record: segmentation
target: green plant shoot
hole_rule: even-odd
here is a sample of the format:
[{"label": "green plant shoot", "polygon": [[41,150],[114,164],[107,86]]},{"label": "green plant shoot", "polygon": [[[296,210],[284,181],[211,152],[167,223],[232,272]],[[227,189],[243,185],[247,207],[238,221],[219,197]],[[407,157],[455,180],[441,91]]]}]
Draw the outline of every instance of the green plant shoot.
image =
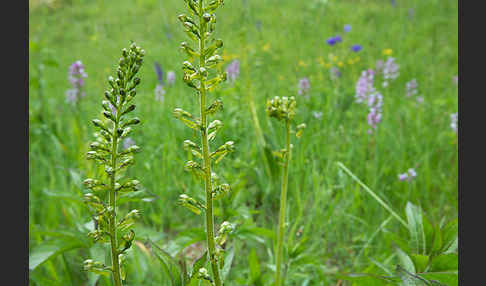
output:
[{"label": "green plant shoot", "polygon": [[[280,201],[279,221],[277,233],[276,265],[275,280],[275,285],[278,286],[282,285],[282,276],[281,271],[283,251],[283,244],[285,220],[286,204],[288,181],[288,174],[289,164],[291,157],[291,149],[292,147],[290,142],[291,126],[292,120],[295,115],[296,101],[294,97],[279,97],[277,96],[272,99],[267,101],[266,108],[267,115],[285,123],[285,148],[278,151],[274,151],[274,155],[283,161],[282,177]],[[297,126],[295,134],[297,138],[301,137],[306,125],[303,123]]]},{"label": "green plant shoot", "polygon": [[134,164],[134,154],[141,149],[135,145],[121,151],[120,143],[131,131],[132,125],[136,125],[141,121],[137,118],[129,118],[128,115],[136,108],[132,102],[136,94],[136,88],[140,82],[140,78],[135,76],[143,63],[144,51],[133,42],[129,49],[123,49],[117,71],[117,78],[109,77],[108,82],[110,87],[105,93],[105,99],[102,103],[103,111],[103,119],[94,119],[92,122],[98,130],[96,134],[97,140],[90,144],[90,150],[87,154],[87,158],[93,160],[104,168],[104,175],[97,179],[89,178],[84,181],[84,185],[92,191],[84,195],[85,202],[92,212],[95,223],[95,229],[88,234],[97,242],[110,244],[111,252],[111,266],[107,266],[101,262],[90,259],[84,261],[84,269],[99,274],[112,275],[115,286],[121,286],[126,274],[122,265],[123,255],[131,246],[136,234],[131,228],[140,213],[136,208],[127,213],[122,219],[118,221],[117,196],[126,193],[139,190],[140,185],[138,180],[126,178],[124,174],[128,166]]},{"label": "green plant shoot", "polygon": [[213,177],[217,176],[212,171],[211,163],[218,164],[226,155],[234,150],[234,141],[229,141],[211,152],[209,142],[213,140],[223,125],[222,121],[216,120],[209,123],[207,119],[223,109],[222,101],[218,99],[209,104],[209,92],[213,91],[220,83],[225,81],[227,76],[225,72],[219,73],[217,69],[224,59],[216,53],[223,45],[223,41],[212,37],[215,30],[216,16],[213,11],[224,4],[222,0],[216,0],[206,4],[206,1],[185,0],[187,8],[188,15],[179,15],[178,17],[185,29],[186,33],[197,47],[193,47],[187,42],[181,42],[181,48],[189,58],[183,64],[184,75],[183,80],[189,87],[195,90],[199,103],[199,119],[190,113],[179,108],[174,109],[174,116],[180,120],[188,127],[200,133],[201,146],[189,140],[184,141],[184,148],[192,153],[199,162],[193,161],[188,161],[185,166],[185,170],[191,172],[198,178],[204,181],[206,202],[201,203],[185,194],[181,195],[179,199],[180,204],[196,214],[204,212],[206,221],[207,250],[212,271],[212,279],[205,267],[199,270],[199,279],[205,280],[216,286],[224,285],[219,270],[224,266],[223,245],[229,232],[233,231],[233,225],[227,222],[222,223],[217,237],[215,239],[213,208],[213,200],[220,198],[230,191],[230,187],[227,183],[213,187]]}]

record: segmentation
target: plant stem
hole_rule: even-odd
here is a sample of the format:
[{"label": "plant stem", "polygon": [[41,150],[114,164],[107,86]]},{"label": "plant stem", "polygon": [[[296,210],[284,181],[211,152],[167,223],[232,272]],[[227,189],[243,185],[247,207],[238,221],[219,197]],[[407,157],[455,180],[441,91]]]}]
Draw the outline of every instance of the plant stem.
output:
[{"label": "plant stem", "polygon": [[[200,112],[202,129],[201,130],[201,134],[203,157],[203,169],[205,173],[206,210],[205,212],[206,218],[206,227],[208,251],[215,283],[216,286],[222,286],[215,254],[214,225],[213,208],[212,193],[211,170],[211,164],[209,156],[209,150],[207,134],[206,102],[206,91],[204,79],[202,79],[200,85]],[[200,33],[199,48],[200,55],[199,66],[205,68],[205,55],[204,53],[206,36],[205,35],[206,32],[205,23],[201,13],[200,12],[199,21],[199,29]],[[199,11],[203,11],[203,1],[199,0]]]},{"label": "plant stem", "polygon": [[276,256],[276,271],[275,286],[281,286],[281,271],[282,257],[283,247],[284,229],[285,221],[286,199],[287,194],[288,174],[288,168],[291,154],[290,145],[290,122],[287,118],[286,123],[286,149],[285,158],[282,175],[282,185],[280,199],[280,211],[279,215],[278,238]]},{"label": "plant stem", "polygon": [[116,217],[116,203],[115,180],[115,171],[117,159],[118,138],[117,129],[118,131],[119,116],[120,112],[117,112],[114,126],[112,134],[112,144],[111,157],[112,161],[111,164],[112,169],[111,180],[110,182],[111,184],[109,201],[109,205],[112,209],[112,212],[109,217],[110,217],[109,222],[110,240],[111,246],[112,270],[115,286],[122,286],[119,261],[117,249]]}]

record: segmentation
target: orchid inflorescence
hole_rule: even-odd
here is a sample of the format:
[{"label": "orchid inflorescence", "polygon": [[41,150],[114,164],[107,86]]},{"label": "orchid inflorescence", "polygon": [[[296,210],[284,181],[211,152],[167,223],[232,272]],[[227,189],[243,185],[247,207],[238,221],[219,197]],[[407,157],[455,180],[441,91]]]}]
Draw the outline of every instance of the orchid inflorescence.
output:
[{"label": "orchid inflorescence", "polygon": [[90,150],[87,154],[87,158],[94,161],[99,165],[104,167],[105,175],[95,179],[91,178],[85,180],[84,185],[92,191],[84,195],[85,202],[92,212],[96,228],[88,234],[95,242],[104,243],[110,243],[111,249],[111,266],[107,266],[102,263],[89,259],[84,262],[84,269],[98,274],[105,273],[111,273],[116,286],[121,286],[125,275],[122,263],[123,255],[131,246],[135,237],[135,233],[131,228],[140,214],[139,210],[134,209],[127,213],[121,220],[117,221],[117,196],[139,190],[140,184],[138,180],[126,178],[125,173],[128,166],[134,164],[134,154],[141,149],[132,142],[126,145],[124,139],[128,140],[133,125],[137,125],[141,121],[137,118],[128,118],[129,114],[134,111],[135,106],[132,102],[137,93],[136,88],[140,82],[140,78],[135,76],[142,65],[145,52],[133,42],[128,50],[123,48],[117,71],[117,78],[109,77],[108,82],[110,87],[104,94],[105,98],[102,102],[104,120],[97,119],[91,120],[98,130],[96,134],[97,140],[90,144]]},{"label": "orchid inflorescence", "polygon": [[77,59],[69,68],[68,77],[69,81],[72,86],[72,88],[66,91],[66,102],[74,105],[78,103],[80,99],[86,95],[85,91],[83,89],[85,83],[84,79],[89,75],[85,72],[85,68],[81,61]]},{"label": "orchid inflorescence", "polygon": [[190,112],[177,108],[173,110],[173,115],[187,126],[200,133],[201,145],[186,139],[183,144],[185,150],[192,154],[194,159],[186,162],[184,169],[194,174],[196,178],[204,181],[206,198],[204,203],[200,202],[186,194],[181,194],[178,203],[196,214],[205,213],[208,256],[211,265],[212,275],[204,268],[200,268],[198,278],[209,281],[214,285],[219,286],[223,284],[220,274],[224,259],[224,244],[228,233],[233,229],[233,225],[226,222],[222,223],[218,236],[215,239],[213,208],[213,200],[218,199],[229,193],[231,188],[228,184],[219,184],[219,177],[212,171],[211,164],[217,164],[228,154],[234,151],[234,143],[230,140],[210,153],[209,141],[213,141],[223,124],[219,119],[208,123],[208,117],[213,116],[223,109],[223,102],[219,99],[214,100],[211,104],[207,105],[209,92],[213,91],[220,83],[227,80],[227,72],[218,72],[223,59],[217,52],[223,45],[223,41],[212,37],[215,30],[216,16],[213,11],[224,4],[222,0],[214,0],[207,4],[202,0],[185,0],[187,9],[189,15],[179,15],[178,17],[185,29],[185,33],[198,47],[193,47],[187,42],[181,42],[181,49],[186,54],[188,59],[183,62],[183,80],[190,88],[194,89],[199,102],[199,117],[194,116]]},{"label": "orchid inflorescence", "polygon": [[[285,219],[286,199],[287,195],[288,175],[288,171],[292,147],[290,143],[291,123],[296,113],[296,102],[295,97],[280,97],[276,96],[272,99],[267,100],[266,107],[266,112],[269,117],[274,117],[279,121],[285,123],[285,134],[286,132],[285,141],[286,139],[285,148],[278,151],[274,151],[273,153],[277,158],[281,160],[283,164],[281,192],[280,200],[279,223],[277,233],[276,262],[275,285],[280,286],[282,283],[281,271],[283,255],[283,243]],[[305,122],[296,126],[295,134],[297,138],[301,137],[306,126]]]}]

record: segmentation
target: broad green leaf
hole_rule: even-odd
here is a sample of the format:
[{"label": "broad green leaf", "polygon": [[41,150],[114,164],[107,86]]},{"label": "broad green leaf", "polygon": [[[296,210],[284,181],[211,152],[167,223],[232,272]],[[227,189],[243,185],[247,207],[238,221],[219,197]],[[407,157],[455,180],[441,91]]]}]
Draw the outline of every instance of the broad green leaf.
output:
[{"label": "broad green leaf", "polygon": [[408,229],[411,237],[410,242],[410,247],[414,253],[419,254],[425,254],[426,244],[425,235],[423,227],[421,209],[408,201],[405,210],[407,218],[408,225]]},{"label": "broad green leaf", "polygon": [[434,255],[439,254],[442,246],[442,233],[439,226],[435,224],[434,229],[434,238],[431,251],[432,255]]},{"label": "broad green leaf", "polygon": [[399,264],[407,271],[413,273],[415,273],[415,267],[413,262],[411,258],[404,252],[399,248],[396,248],[396,252],[399,259]]},{"label": "broad green leaf", "polygon": [[194,279],[200,268],[204,267],[206,265],[207,261],[207,256],[208,258],[207,251],[205,251],[201,257],[196,260],[193,266],[192,270],[191,279]]},{"label": "broad green leaf", "polygon": [[426,216],[422,216],[423,224],[423,228],[425,236],[425,243],[426,247],[425,252],[426,255],[430,255],[432,253],[436,235],[434,226],[430,223]]},{"label": "broad green leaf", "polygon": [[261,280],[261,273],[260,264],[255,248],[252,248],[249,255],[248,259],[250,271],[250,284],[252,285],[256,285],[258,286],[263,284]]},{"label": "broad green leaf", "polygon": [[451,253],[447,254],[442,254],[435,257],[431,260],[430,267],[430,272],[434,272],[453,271],[457,271],[458,269],[458,255],[456,254]]},{"label": "broad green leaf", "polygon": [[458,272],[456,271],[448,271],[444,272],[437,272],[419,273],[418,275],[430,281],[432,283],[429,285],[438,286],[453,286],[458,285]]},{"label": "broad green leaf", "polygon": [[459,220],[455,219],[446,224],[441,230],[442,236],[442,243],[441,252],[445,252],[446,251],[454,244],[458,237],[458,221]]},{"label": "broad green leaf", "polygon": [[356,282],[358,283],[352,285],[390,285],[390,282],[397,281],[399,281],[395,278],[366,273],[339,273],[341,274],[336,274],[335,277],[342,280],[346,280]]},{"label": "broad green leaf", "polygon": [[150,241],[154,254],[161,263],[162,263],[164,270],[171,280],[172,286],[178,286],[183,284],[182,279],[180,266],[176,260],[168,253],[158,246],[154,242]]},{"label": "broad green leaf", "polygon": [[221,272],[222,281],[224,281],[229,273],[230,269],[231,269],[232,263],[235,253],[235,248],[233,247],[231,247],[229,251],[227,251],[223,268]]},{"label": "broad green leaf", "polygon": [[423,272],[426,270],[429,260],[429,256],[418,254],[411,254],[410,257],[412,260],[414,264],[414,266],[417,272]]},{"label": "broad green leaf", "polygon": [[29,270],[34,270],[38,266],[50,259],[51,259],[60,254],[73,249],[85,247],[86,246],[82,241],[75,239],[55,239],[41,244],[35,247],[30,251],[29,256]]}]

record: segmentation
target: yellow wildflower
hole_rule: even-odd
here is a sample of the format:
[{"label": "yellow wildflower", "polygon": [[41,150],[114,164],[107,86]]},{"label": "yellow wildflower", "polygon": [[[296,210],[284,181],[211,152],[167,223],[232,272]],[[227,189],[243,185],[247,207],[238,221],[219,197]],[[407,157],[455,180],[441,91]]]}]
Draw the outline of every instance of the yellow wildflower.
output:
[{"label": "yellow wildflower", "polygon": [[383,55],[385,55],[390,56],[392,53],[392,49],[386,49],[384,50],[383,51]]},{"label": "yellow wildflower", "polygon": [[270,48],[270,44],[268,43],[263,46],[263,51],[268,51]]},{"label": "yellow wildflower", "polygon": [[300,60],[299,59],[298,65],[304,67],[308,66],[309,65],[304,62],[305,61]]},{"label": "yellow wildflower", "polygon": [[343,65],[343,62],[341,61],[339,61],[337,65],[340,67],[344,66]]}]

